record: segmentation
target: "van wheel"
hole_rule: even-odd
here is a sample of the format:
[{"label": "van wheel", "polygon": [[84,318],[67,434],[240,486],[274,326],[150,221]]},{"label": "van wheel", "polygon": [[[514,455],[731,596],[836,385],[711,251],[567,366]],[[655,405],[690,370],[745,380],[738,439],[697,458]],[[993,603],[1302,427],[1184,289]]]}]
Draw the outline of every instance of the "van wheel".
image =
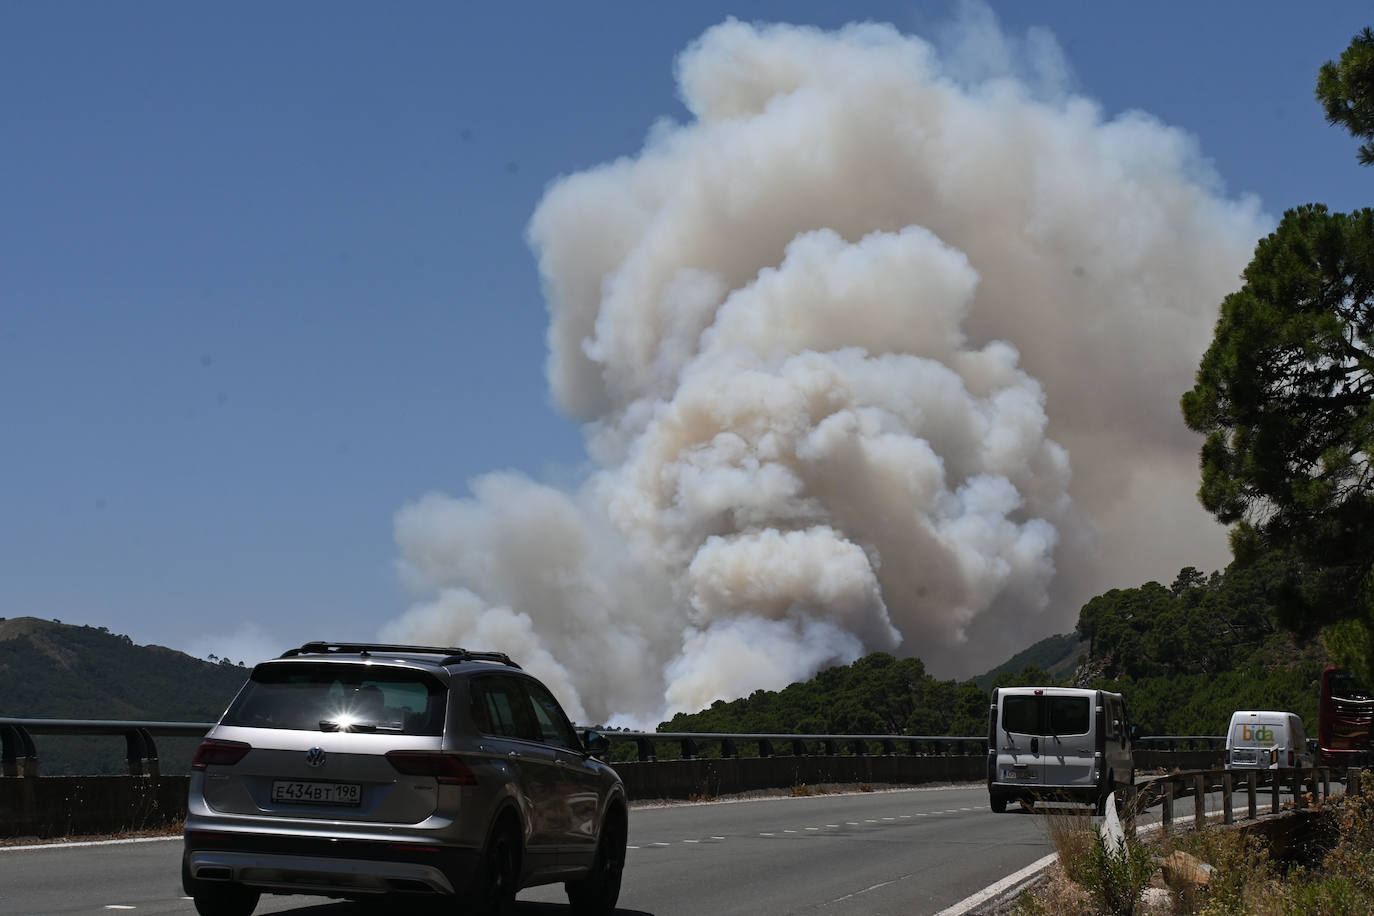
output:
[{"label": "van wheel", "polygon": [[1104,789],[1097,800],[1095,807],[1095,814],[1098,816],[1104,816],[1109,798],[1111,798],[1115,787],[1114,782],[1115,777],[1113,772],[1109,772],[1107,778]]},{"label": "van wheel", "polygon": [[990,807],[992,812],[1000,814],[1005,812],[1008,804],[1006,796],[994,794],[990,796]]}]

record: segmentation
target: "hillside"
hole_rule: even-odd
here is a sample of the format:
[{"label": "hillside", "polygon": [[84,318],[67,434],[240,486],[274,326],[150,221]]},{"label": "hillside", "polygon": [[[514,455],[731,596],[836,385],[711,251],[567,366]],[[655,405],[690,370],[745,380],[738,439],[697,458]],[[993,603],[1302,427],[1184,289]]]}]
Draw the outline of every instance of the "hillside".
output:
[{"label": "hillside", "polygon": [[1027,668],[1044,670],[1055,683],[1067,681],[1073,677],[1080,662],[1090,646],[1074,632],[1047,637],[1016,654],[1006,662],[973,679],[975,684],[983,690],[990,690],[999,676],[1006,674],[1018,675]]},{"label": "hillside", "polygon": [[[1074,632],[1047,637],[977,678],[961,682],[931,678],[921,660],[876,653],[777,691],[763,690],[661,723],[660,730],[677,732],[980,735],[986,732],[988,692],[995,685],[1058,684],[1112,689],[1125,695],[1132,718],[1145,734],[1219,735],[1235,709],[1288,709],[1304,717],[1310,734],[1315,734],[1318,678],[1331,659],[1319,640],[1299,641],[1282,627],[1272,602],[1273,572],[1261,566],[1206,575],[1188,567],[1168,587],[1153,581],[1135,588],[1110,590],[1084,604]],[[214,721],[245,679],[248,670],[226,662],[211,664],[159,646],[139,646],[102,628],[80,627],[32,618],[0,620],[0,716]],[[43,736],[39,747],[41,772],[123,773],[123,743],[117,739],[60,739]],[[159,740],[164,772],[184,771],[195,741]]]},{"label": "hillside", "polygon": [[[0,717],[77,718],[207,722],[216,720],[247,677],[248,669],[225,662],[213,664],[158,645],[136,646],[129,637],[110,633],[104,628],[71,625],[30,617],[0,619]],[[36,739],[41,774],[58,775],[65,772],[91,774],[126,772],[124,741],[119,738],[73,738],[40,735]],[[196,741],[192,739],[157,739],[163,772],[185,772]]]},{"label": "hillside", "polygon": [[1221,735],[1234,709],[1286,709],[1303,716],[1310,734],[1316,734],[1318,679],[1331,660],[1320,640],[1301,641],[1282,628],[1272,601],[1274,572],[1262,566],[1207,575],[1186,567],[1169,587],[1153,581],[1135,588],[1110,590],[1084,604],[1074,633],[1048,637],[973,680],[960,683],[931,679],[918,659],[897,660],[881,652],[819,673],[814,679],[774,691],[764,691],[693,714],[680,714],[659,727],[663,731],[706,732],[977,734],[985,733],[988,690],[997,685],[1066,685],[1110,689],[1125,695],[1132,719],[1146,735]]}]

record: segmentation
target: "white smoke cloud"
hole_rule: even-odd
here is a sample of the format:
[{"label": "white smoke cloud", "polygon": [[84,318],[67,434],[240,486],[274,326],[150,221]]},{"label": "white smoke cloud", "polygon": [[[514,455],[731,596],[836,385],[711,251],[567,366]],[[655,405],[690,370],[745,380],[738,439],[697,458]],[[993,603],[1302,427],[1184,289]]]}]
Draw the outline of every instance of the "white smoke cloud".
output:
[{"label": "white smoke cloud", "polygon": [[885,25],[860,24],[833,32],[728,21],[705,32],[677,61],[678,86],[691,120],[655,124],[640,154],[554,182],[529,223],[550,313],[548,376],[556,402],[582,423],[596,469],[574,493],[501,472],[474,480],[470,499],[430,494],[397,514],[402,573],[422,601],[385,631],[389,638],[503,648],[549,679],[578,717],[638,724],[803,678],[876,649],[918,656],[939,676],[974,675],[1044,635],[1070,628],[1083,601],[1104,589],[1225,564],[1225,535],[1195,502],[1198,440],[1185,429],[1177,406],[1210,336],[1216,310],[1268,224],[1255,199],[1228,199],[1190,136],[1137,111],[1108,120],[1091,100],[1068,92],[1069,70],[1049,33],[1005,36],[988,9],[970,4],[936,47]]}]

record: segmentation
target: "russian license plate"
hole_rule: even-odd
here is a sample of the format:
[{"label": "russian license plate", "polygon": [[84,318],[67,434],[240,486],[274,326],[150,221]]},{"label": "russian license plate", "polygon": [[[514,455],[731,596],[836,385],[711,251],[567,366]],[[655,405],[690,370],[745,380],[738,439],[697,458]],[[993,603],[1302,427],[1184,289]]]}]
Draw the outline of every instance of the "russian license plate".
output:
[{"label": "russian license plate", "polygon": [[297,781],[274,781],[272,787],[272,800],[276,802],[357,806],[361,801],[361,784]]},{"label": "russian license plate", "polygon": [[1025,768],[1006,768],[1003,772],[1003,778],[1010,780],[1034,780],[1038,777],[1036,771]]}]

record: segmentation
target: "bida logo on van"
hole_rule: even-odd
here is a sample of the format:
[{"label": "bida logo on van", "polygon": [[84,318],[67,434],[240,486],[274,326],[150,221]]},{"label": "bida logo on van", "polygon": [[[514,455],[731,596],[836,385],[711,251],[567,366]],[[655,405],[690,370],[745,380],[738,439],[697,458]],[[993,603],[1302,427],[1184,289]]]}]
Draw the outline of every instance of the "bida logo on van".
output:
[{"label": "bida logo on van", "polygon": [[1251,725],[1247,724],[1242,726],[1242,731],[1241,740],[1245,742],[1253,742],[1261,744],[1272,744],[1274,741],[1274,733],[1272,727],[1265,725]]}]

